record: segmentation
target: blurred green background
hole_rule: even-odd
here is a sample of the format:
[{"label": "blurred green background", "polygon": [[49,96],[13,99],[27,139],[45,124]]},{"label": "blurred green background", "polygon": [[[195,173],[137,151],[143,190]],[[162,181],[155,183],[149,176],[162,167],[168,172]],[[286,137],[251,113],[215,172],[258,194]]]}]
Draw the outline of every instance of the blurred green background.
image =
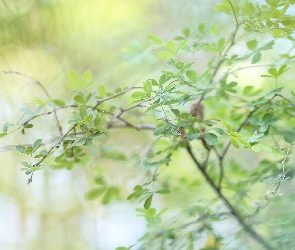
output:
[{"label": "blurred green background", "polygon": [[[1,113],[0,124],[7,122],[16,123],[21,116],[20,107],[34,107],[35,98],[46,99],[44,92],[28,78],[13,74],[5,74],[4,71],[16,71],[36,79],[44,86],[52,97],[70,100],[74,92],[66,89],[67,71],[74,69],[80,74],[87,70],[91,70],[98,84],[104,84],[111,90],[121,87],[138,86],[145,80],[160,73],[161,69],[153,57],[137,58],[128,62],[124,60],[124,48],[130,44],[136,47],[137,41],[146,42],[147,34],[154,33],[166,40],[178,34],[182,28],[191,25],[196,25],[202,21],[214,20],[214,5],[218,1],[172,0],[45,0],[0,0],[0,82],[1,86],[0,99]],[[0,249],[58,250],[63,249],[96,249],[107,250],[122,245],[128,246],[134,243],[145,231],[145,221],[136,216],[134,210],[139,205],[128,202],[114,202],[103,207],[98,200],[90,202],[84,200],[84,194],[93,184],[93,176],[103,173],[111,184],[124,186],[126,190],[122,192],[122,199],[126,198],[136,183],[145,179],[144,173],[128,162],[104,161],[94,154],[84,164],[70,171],[50,169],[36,172],[32,185],[27,186],[27,177],[20,170],[19,160],[23,160],[19,153],[9,150],[0,153]],[[53,117],[47,116],[34,123],[35,130],[22,135],[19,131],[1,139],[1,148],[8,146],[35,142],[37,138],[49,139],[58,135]],[[152,142],[151,132],[131,133],[125,130],[124,134],[116,131],[111,142],[128,153],[145,151]],[[58,115],[65,127],[67,115],[61,111]],[[178,160],[175,164],[186,165]],[[179,207],[178,201],[172,201]],[[125,148],[128,139],[128,149]]]}]

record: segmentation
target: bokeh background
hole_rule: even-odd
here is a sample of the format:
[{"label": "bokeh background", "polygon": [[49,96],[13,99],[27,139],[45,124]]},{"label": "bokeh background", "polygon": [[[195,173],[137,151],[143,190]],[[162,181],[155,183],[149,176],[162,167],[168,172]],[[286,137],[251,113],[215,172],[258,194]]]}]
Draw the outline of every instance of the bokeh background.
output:
[{"label": "bokeh background", "polygon": [[[16,71],[39,80],[54,99],[60,98],[69,101],[75,92],[66,87],[68,70],[76,70],[80,75],[87,70],[91,70],[98,84],[104,84],[111,90],[121,87],[138,86],[145,80],[160,74],[163,62],[159,62],[155,57],[135,58],[129,60],[126,47],[135,47],[147,41],[147,35],[151,33],[158,35],[166,41],[179,34],[183,27],[196,26],[201,22],[222,21],[224,25],[233,24],[232,17],[221,14],[216,15],[214,7],[218,0],[203,1],[198,0],[76,0],[0,0],[0,124],[7,122],[16,123],[21,116],[20,107],[34,108],[35,98],[46,99],[44,92],[28,78],[13,74],[5,74],[4,71]],[[126,201],[126,197],[137,182],[146,180],[144,173],[133,164],[127,161],[104,160],[92,153],[84,163],[70,171],[49,169],[35,173],[33,183],[27,186],[27,177],[20,169],[19,160],[23,160],[23,156],[12,150],[1,150],[0,158],[0,249],[11,250],[17,249],[40,250],[88,249],[110,250],[122,245],[127,246],[135,243],[138,238],[142,236],[146,228],[145,220],[136,216],[134,210],[139,204]],[[53,116],[47,116],[34,123],[35,129],[23,135],[19,131],[0,140],[1,148],[11,145],[31,143],[40,138],[49,139],[58,135]],[[102,206],[99,200],[89,201],[84,200],[84,193],[93,186],[93,177],[101,173],[105,175],[109,183],[125,187],[121,193],[121,200]],[[151,132],[134,132],[125,130],[115,132],[109,142],[128,154],[145,152],[152,143]],[[176,153],[172,168],[180,165],[182,169],[178,175],[191,176],[191,164]],[[173,207],[181,207],[186,198],[181,194],[175,194],[174,199],[165,201]],[[196,64],[199,68],[205,67],[208,60],[205,55],[199,55]],[[58,115],[65,127],[67,115],[61,111]],[[166,175],[172,175],[177,172],[170,171]],[[244,154],[245,159],[250,157]]]},{"label": "bokeh background", "polygon": [[[176,35],[184,27],[195,24],[213,17],[215,1],[163,0],[33,0],[0,0],[0,102],[1,110],[0,123],[10,122],[15,124],[21,116],[20,107],[34,108],[35,98],[47,99],[42,90],[28,78],[17,75],[5,74],[4,71],[16,71],[39,80],[52,97],[68,100],[74,95],[66,86],[68,71],[74,69],[80,74],[87,70],[91,70],[98,84],[105,84],[111,91],[118,87],[139,86],[145,80],[160,73],[161,68],[153,59],[147,61],[135,60],[132,64],[124,59],[124,49],[131,44],[144,43],[148,34],[154,33],[166,40]],[[105,162],[95,158],[70,171],[64,170],[55,171],[51,169],[35,173],[32,185],[27,186],[27,176],[20,169],[19,160],[25,160],[19,153],[9,150],[0,153],[0,249],[49,249],[99,249],[103,250],[114,249],[121,245],[132,245],[145,231],[145,221],[135,215],[134,209],[139,206],[130,202],[114,202],[102,207],[99,201],[85,201],[84,194],[93,184],[93,177],[101,172],[107,177],[109,182],[115,185],[126,185],[125,199],[139,179],[145,179],[141,172],[127,162],[109,161]],[[28,131],[26,135],[22,135],[19,131],[4,138],[0,141],[1,148],[11,145],[31,143],[40,138],[48,139],[58,135],[52,115],[38,121],[33,132]],[[128,137],[128,151],[144,151],[150,144],[149,133],[138,133],[133,136],[128,132],[117,133],[114,143],[125,150]],[[66,123],[62,113],[58,113],[60,120]]]}]

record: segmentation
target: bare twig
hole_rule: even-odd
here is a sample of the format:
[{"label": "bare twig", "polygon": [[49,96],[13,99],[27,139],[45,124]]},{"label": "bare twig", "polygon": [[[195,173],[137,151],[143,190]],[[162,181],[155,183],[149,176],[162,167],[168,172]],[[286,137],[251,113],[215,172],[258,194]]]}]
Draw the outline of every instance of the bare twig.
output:
[{"label": "bare twig", "polygon": [[[38,80],[34,78],[21,73],[16,71],[4,71],[5,74],[17,74],[21,76],[25,77],[34,81],[34,83],[38,85],[44,92],[49,99],[51,99],[51,97],[45,88]],[[59,120],[55,111],[54,110],[54,114],[56,122],[59,132],[61,136],[63,135],[62,130],[62,128],[60,124]]]}]

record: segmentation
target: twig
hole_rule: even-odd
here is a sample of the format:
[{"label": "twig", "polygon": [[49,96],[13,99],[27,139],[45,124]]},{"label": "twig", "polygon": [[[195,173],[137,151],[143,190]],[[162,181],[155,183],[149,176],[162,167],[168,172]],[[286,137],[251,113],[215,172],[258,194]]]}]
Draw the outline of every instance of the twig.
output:
[{"label": "twig", "polygon": [[239,223],[244,229],[244,230],[248,232],[250,236],[254,239],[266,249],[270,250],[274,250],[274,248],[258,233],[250,226],[246,223],[240,214],[233,206],[214,182],[213,180],[205,170],[204,170],[192,151],[192,149],[189,143],[188,141],[186,149],[192,159],[196,165],[198,169],[202,174],[205,178],[211,187],[215,192],[220,199],[226,206],[230,211],[231,213]]},{"label": "twig", "polygon": [[[17,74],[24,77],[28,78],[34,81],[35,83],[36,84],[41,88],[49,99],[51,99],[51,97],[45,88],[38,80],[34,78],[21,73],[16,71],[4,71],[5,74]],[[60,124],[59,120],[55,111],[54,110],[54,114],[56,122],[59,132],[61,136],[63,135],[62,130],[62,128]]]}]

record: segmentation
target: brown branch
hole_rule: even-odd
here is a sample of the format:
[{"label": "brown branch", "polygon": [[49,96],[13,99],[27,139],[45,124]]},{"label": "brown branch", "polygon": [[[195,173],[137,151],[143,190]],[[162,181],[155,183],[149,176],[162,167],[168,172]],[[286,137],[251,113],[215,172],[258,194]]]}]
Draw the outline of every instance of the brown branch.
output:
[{"label": "brown branch", "polygon": [[245,222],[241,215],[229,201],[218,187],[210,176],[205,170],[199,162],[195,156],[189,143],[188,141],[186,149],[193,161],[196,165],[197,169],[201,172],[204,177],[216,194],[229,210],[236,220],[237,220],[244,230],[248,232],[250,236],[254,239],[266,249],[270,250],[274,250],[274,248],[258,233],[249,225]]}]

